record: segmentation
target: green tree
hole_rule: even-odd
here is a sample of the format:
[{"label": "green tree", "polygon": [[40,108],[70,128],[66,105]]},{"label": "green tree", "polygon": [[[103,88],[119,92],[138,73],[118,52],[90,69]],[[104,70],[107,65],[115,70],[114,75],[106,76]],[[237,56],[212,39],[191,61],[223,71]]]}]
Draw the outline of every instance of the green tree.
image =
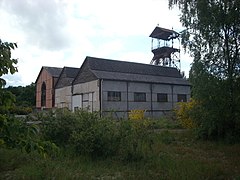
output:
[{"label": "green tree", "polygon": [[239,89],[240,85],[240,0],[169,0],[169,4],[170,8],[177,6],[181,11],[181,15],[180,20],[186,29],[182,32],[182,43],[186,50],[188,50],[194,58],[190,72],[190,81],[192,85],[192,97],[201,103],[200,110],[196,111],[200,114],[195,116],[195,120],[198,124],[199,135],[206,138],[233,137],[240,137],[240,121],[239,117],[240,113],[240,93]]},{"label": "green tree", "polygon": [[1,78],[4,74],[8,74],[10,72],[11,74],[15,74],[13,73],[17,72],[17,67],[15,66],[17,63],[18,62],[17,59],[13,59],[11,56],[11,50],[15,50],[13,49],[17,48],[17,44],[16,43],[2,42],[1,38],[0,41],[0,87],[2,87],[6,85],[6,81],[2,78]]},{"label": "green tree", "polygon": [[11,93],[15,95],[16,99],[15,105],[18,106],[27,107],[31,107],[35,106],[35,85],[36,84],[32,83],[31,84],[24,87],[22,86],[15,87],[11,86],[7,87],[6,90],[11,92]]},{"label": "green tree", "polygon": [[[48,141],[42,140],[39,133],[38,126],[34,124],[27,124],[23,119],[19,119],[12,116],[9,116],[2,112],[1,111],[4,110],[8,111],[8,110],[13,104],[15,97],[11,92],[2,88],[6,85],[6,81],[1,77],[5,74],[9,73],[13,74],[18,71],[16,65],[18,60],[11,58],[11,51],[18,47],[16,43],[2,42],[0,38],[0,146],[1,147],[14,148],[18,148],[25,151],[29,153],[33,151],[37,151],[45,157],[48,154],[57,152],[58,149],[56,145]],[[34,85],[29,85],[32,86],[30,91],[26,91],[25,93],[30,93],[34,89]],[[28,95],[21,92],[24,94],[24,99]]]},{"label": "green tree", "polygon": [[2,42],[1,38],[0,40],[0,103],[1,109],[3,109],[7,110],[11,105],[14,101],[14,95],[13,97],[12,93],[8,92],[7,91],[2,89],[6,84],[6,81],[1,77],[4,75],[9,73],[13,74],[18,71],[17,70],[16,64],[18,63],[17,59],[13,59],[11,56],[11,50],[13,50],[18,47],[16,43]]}]

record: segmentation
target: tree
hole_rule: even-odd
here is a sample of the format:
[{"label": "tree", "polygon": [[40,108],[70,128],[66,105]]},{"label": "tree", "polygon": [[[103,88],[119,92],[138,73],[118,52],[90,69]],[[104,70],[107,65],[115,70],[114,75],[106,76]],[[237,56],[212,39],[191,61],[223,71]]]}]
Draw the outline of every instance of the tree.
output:
[{"label": "tree", "polygon": [[31,107],[35,106],[35,85],[36,84],[32,83],[31,84],[24,87],[20,86],[16,87],[10,86],[5,89],[10,92],[15,95],[16,99],[15,105],[18,106],[27,107]]},{"label": "tree", "polygon": [[13,94],[2,89],[6,84],[6,81],[1,77],[4,75],[9,73],[14,74],[16,71],[17,73],[17,67],[15,66],[17,63],[18,62],[17,59],[13,59],[11,56],[11,50],[13,50],[18,47],[16,43],[2,42],[1,38],[0,40],[0,106],[5,107],[5,109],[9,108],[14,101],[14,96],[12,95]]},{"label": "tree", "polygon": [[15,66],[17,63],[18,62],[17,59],[13,59],[11,56],[11,50],[15,50],[13,49],[17,48],[17,44],[16,43],[2,42],[1,38],[0,40],[0,86],[1,88],[6,85],[6,81],[5,80],[1,78],[2,76],[2,75],[10,73],[13,74],[16,72],[17,72],[17,67]]},{"label": "tree", "polygon": [[182,32],[182,43],[185,49],[189,51],[194,58],[190,72],[189,78],[192,85],[192,97],[201,103],[199,115],[194,118],[198,123],[202,135],[207,138],[233,136],[240,138],[240,121],[239,117],[240,113],[240,32],[240,0],[169,0],[169,7],[172,8],[177,5],[181,12],[180,20],[186,29]]},{"label": "tree", "polygon": [[[18,148],[25,151],[29,153],[33,151],[37,151],[45,157],[47,153],[52,153],[57,151],[58,149],[55,144],[48,141],[41,140],[39,132],[38,126],[34,124],[28,124],[24,121],[15,117],[6,115],[5,113],[1,112],[3,109],[7,111],[9,107],[11,107],[14,100],[14,95],[9,91],[2,88],[6,85],[6,81],[2,78],[2,75],[10,73],[13,74],[18,71],[16,65],[18,60],[11,57],[11,51],[18,47],[16,43],[2,42],[0,38],[0,147],[14,148]],[[33,92],[34,85],[30,85],[29,91],[25,93]],[[27,94],[23,94],[25,98]]]}]

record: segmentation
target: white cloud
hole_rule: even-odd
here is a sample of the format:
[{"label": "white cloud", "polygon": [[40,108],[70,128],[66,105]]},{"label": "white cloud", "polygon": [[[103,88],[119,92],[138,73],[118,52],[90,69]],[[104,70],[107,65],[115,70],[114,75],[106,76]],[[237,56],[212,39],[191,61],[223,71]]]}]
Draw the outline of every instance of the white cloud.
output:
[{"label": "white cloud", "polygon": [[42,49],[57,50],[67,46],[69,42],[68,41],[67,34],[65,31],[64,25],[67,19],[65,17],[64,4],[59,1],[49,0],[50,1],[34,0],[28,0],[22,1],[16,0],[6,1],[8,0],[3,0],[1,8],[8,12],[8,19],[13,19],[16,24],[12,24],[14,29],[18,32],[22,32],[22,35],[26,38],[25,43],[37,46]]},{"label": "white cloud", "polygon": [[[12,41],[18,43],[19,48],[13,52],[13,56],[19,59],[18,67],[19,71],[16,75],[16,82],[27,85],[35,81],[42,66],[55,66],[60,67],[67,66],[80,67],[86,56],[93,56],[145,63],[149,63],[152,57],[150,49],[150,43],[151,39],[148,36],[158,23],[160,27],[173,28],[178,31],[182,30],[178,15],[179,11],[168,9],[168,0],[100,0],[102,1],[94,0],[83,1],[77,0],[49,0],[45,1],[41,0],[2,0],[0,3],[0,20],[1,24],[0,33],[2,39],[6,41]],[[185,69],[189,70],[188,63],[182,63]],[[10,85],[15,85],[11,78]]]}]

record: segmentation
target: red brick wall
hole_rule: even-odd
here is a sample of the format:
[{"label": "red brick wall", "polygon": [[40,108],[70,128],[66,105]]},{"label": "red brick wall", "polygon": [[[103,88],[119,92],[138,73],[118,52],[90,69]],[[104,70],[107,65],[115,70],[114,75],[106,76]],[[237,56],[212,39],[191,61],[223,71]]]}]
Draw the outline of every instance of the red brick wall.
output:
[{"label": "red brick wall", "polygon": [[38,80],[36,84],[36,108],[41,108],[41,88],[44,81],[46,85],[46,104],[45,108],[50,108],[54,107],[54,104],[53,104],[55,96],[54,98],[53,80],[53,77],[44,69],[42,69],[41,73],[38,78]]}]

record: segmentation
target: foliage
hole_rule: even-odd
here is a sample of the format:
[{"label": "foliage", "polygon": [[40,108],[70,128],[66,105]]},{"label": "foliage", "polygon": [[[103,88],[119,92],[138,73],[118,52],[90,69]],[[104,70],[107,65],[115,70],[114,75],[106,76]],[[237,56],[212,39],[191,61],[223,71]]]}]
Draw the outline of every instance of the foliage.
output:
[{"label": "foliage", "polygon": [[144,113],[147,111],[145,110],[131,110],[129,113],[129,119],[132,120],[140,120],[144,119]]},{"label": "foliage", "polygon": [[173,134],[168,130],[164,130],[160,132],[158,138],[159,142],[161,142],[165,144],[170,144],[174,142],[175,140],[175,138]]},{"label": "foliage", "polygon": [[156,119],[149,119],[149,127],[154,130],[167,129],[181,129],[182,127],[179,122],[179,121],[176,120],[175,113],[173,113],[175,112],[171,113],[171,117],[167,116],[169,115]]},{"label": "foliage", "polygon": [[86,155],[94,158],[99,157],[104,157],[119,156],[120,159],[125,160],[136,160],[144,158],[144,152],[146,155],[146,150],[150,148],[150,143],[151,145],[149,126],[150,128],[148,121],[143,120],[139,121],[124,120],[118,121],[112,119],[106,118],[101,118],[98,113],[90,113],[86,111],[82,110],[77,111],[73,113],[65,109],[59,109],[55,112],[51,112],[43,115],[37,119],[41,121],[41,131],[43,135],[44,139],[49,140],[53,142],[62,147],[72,147],[77,155]]},{"label": "foliage", "polygon": [[1,89],[0,92],[0,112],[3,114],[9,114],[26,115],[32,112],[32,109],[35,105],[35,85],[33,82],[32,84],[25,87],[20,86],[16,87],[9,86],[9,87]]},{"label": "foliage", "polygon": [[9,109],[9,113],[13,115],[13,114],[16,115],[27,115],[33,112],[32,108],[28,107],[17,106],[13,106]]},{"label": "foliage", "polygon": [[183,128],[192,129],[196,127],[196,125],[193,119],[193,115],[194,113],[193,111],[196,107],[197,109],[197,102],[193,99],[192,99],[188,102],[179,102],[177,108],[175,110],[177,120],[178,120]]},{"label": "foliage", "polygon": [[239,39],[240,33],[240,27],[239,23],[240,17],[240,0],[234,0],[230,1],[226,0],[195,0],[191,1],[177,0],[169,0],[170,8],[177,4],[181,11],[181,16],[180,20],[186,29],[182,32],[182,42],[185,48],[189,50],[194,59],[190,72],[190,81],[192,85],[192,95],[195,100],[202,103],[199,105],[200,111],[194,113],[199,116],[194,119],[199,126],[200,137],[215,139],[222,138],[235,137],[240,140],[240,100],[240,93],[239,89],[240,85],[240,43]]},{"label": "foliage", "polygon": [[1,114],[7,114],[9,110],[13,105],[13,104],[15,101],[15,96],[10,92],[0,88],[0,110]]},{"label": "foliage", "polygon": [[[77,154],[85,155],[89,155],[94,158],[99,157],[107,157],[112,156],[116,154],[119,140],[119,138],[117,134],[117,127],[114,121],[112,121],[101,119],[93,119],[89,118],[87,119],[83,119],[85,120],[78,124],[80,125],[73,131],[71,138],[71,142],[74,146]],[[88,126],[84,125],[88,123]]]},{"label": "foliage", "polygon": [[[44,141],[39,138],[39,131],[37,125],[33,124],[28,124],[24,121],[22,119],[18,119],[9,115],[9,111],[13,106],[14,101],[15,103],[15,96],[10,92],[5,89],[1,89],[7,84],[5,80],[1,78],[4,75],[9,73],[13,74],[18,71],[16,65],[18,60],[11,57],[11,51],[18,47],[16,43],[2,42],[0,38],[0,113],[1,111],[0,118],[0,146],[7,148],[17,148],[28,153],[34,151],[38,151],[41,155],[45,157],[49,153],[55,152],[57,149],[56,145],[48,141]],[[28,96],[30,94],[25,94]],[[16,108],[15,111],[16,113]]]},{"label": "foliage", "polygon": [[11,50],[15,50],[13,49],[17,48],[17,44],[16,43],[2,42],[1,38],[0,40],[0,88],[1,88],[6,85],[6,81],[5,80],[1,78],[2,76],[2,75],[10,73],[13,74],[16,72],[17,72],[17,67],[15,66],[17,63],[18,62],[17,59],[13,59],[11,56]]},{"label": "foliage", "polygon": [[44,113],[38,113],[37,116],[36,120],[41,122],[40,127],[41,125],[41,132],[43,136],[43,138],[51,141],[55,143],[60,146],[63,146],[69,144],[69,141],[71,134],[76,127],[77,126],[77,122],[74,114],[72,113],[67,109],[57,109],[55,112],[51,111]]},{"label": "foliage", "polygon": [[160,132],[161,133],[155,132],[153,135],[153,150],[149,153],[152,155],[143,160],[135,162],[124,161],[114,158],[109,158],[95,159],[84,156],[75,156],[68,152],[68,149],[63,149],[59,156],[52,158],[43,158],[36,153],[27,154],[15,149],[4,149],[0,148],[0,179],[240,179],[240,158],[239,154],[240,148],[240,144],[230,145],[207,141],[193,141],[192,136],[187,129],[179,132],[174,132],[171,130]]},{"label": "foliage", "polygon": [[6,85],[6,81],[2,78],[2,76],[9,73],[14,74],[16,71],[17,73],[17,67],[15,66],[17,63],[17,59],[13,59],[11,56],[11,50],[13,50],[18,47],[16,43],[2,42],[1,38],[0,40],[0,109],[1,113],[5,114],[15,101],[15,97],[9,92],[3,89],[2,88]]},{"label": "foliage", "polygon": [[5,90],[11,92],[14,96],[15,94],[16,100],[15,104],[16,106],[27,107],[31,107],[35,106],[36,97],[35,96],[35,88],[36,88],[34,83],[31,83],[31,84],[24,87],[20,86],[16,87],[8,86],[10,87],[5,88]]},{"label": "foliage", "polygon": [[46,157],[47,154],[51,154],[56,152],[58,148],[57,149],[56,145],[48,141],[42,141],[39,137],[39,129],[37,125],[35,124],[28,124],[21,119],[16,118],[3,115],[0,115],[0,136],[1,146],[3,146],[9,148],[15,148],[20,149],[28,153],[35,151],[36,151],[43,156]]}]

